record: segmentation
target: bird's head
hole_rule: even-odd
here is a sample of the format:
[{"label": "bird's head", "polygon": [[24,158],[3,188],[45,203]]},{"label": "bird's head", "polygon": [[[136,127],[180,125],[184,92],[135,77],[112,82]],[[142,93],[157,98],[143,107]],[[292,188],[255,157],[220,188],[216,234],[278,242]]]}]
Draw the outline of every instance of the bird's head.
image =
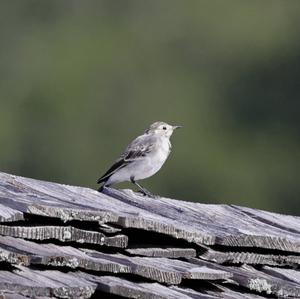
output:
[{"label": "bird's head", "polygon": [[147,134],[154,134],[170,138],[174,130],[183,127],[181,126],[173,126],[168,124],[164,122],[155,122],[144,132]]}]

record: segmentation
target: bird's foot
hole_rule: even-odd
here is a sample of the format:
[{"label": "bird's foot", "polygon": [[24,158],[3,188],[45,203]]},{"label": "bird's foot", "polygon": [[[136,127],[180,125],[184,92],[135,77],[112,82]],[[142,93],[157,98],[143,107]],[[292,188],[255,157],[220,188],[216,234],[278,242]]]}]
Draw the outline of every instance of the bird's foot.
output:
[{"label": "bird's foot", "polygon": [[139,190],[137,191],[143,194],[145,196],[147,196],[151,198],[155,198],[156,196],[154,195],[149,191],[145,188],[143,187],[138,183],[133,179],[135,178],[131,178],[131,182],[138,187]]},{"label": "bird's foot", "polygon": [[144,191],[140,190],[136,191],[144,196],[146,196],[150,198],[158,198],[158,196],[153,194],[147,190],[142,190]]}]

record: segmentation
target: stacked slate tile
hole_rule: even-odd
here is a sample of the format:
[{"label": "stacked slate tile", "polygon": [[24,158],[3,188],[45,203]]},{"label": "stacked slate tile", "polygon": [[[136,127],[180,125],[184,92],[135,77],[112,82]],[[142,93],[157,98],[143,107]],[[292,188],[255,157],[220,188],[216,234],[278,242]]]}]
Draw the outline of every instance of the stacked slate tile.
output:
[{"label": "stacked slate tile", "polygon": [[129,190],[118,190],[106,188],[103,193],[87,188],[59,184],[20,177],[0,172],[0,298],[147,298],[151,299],[246,298],[300,298],[300,217],[279,214],[232,205],[216,205],[195,203],[160,197],[152,199]]}]

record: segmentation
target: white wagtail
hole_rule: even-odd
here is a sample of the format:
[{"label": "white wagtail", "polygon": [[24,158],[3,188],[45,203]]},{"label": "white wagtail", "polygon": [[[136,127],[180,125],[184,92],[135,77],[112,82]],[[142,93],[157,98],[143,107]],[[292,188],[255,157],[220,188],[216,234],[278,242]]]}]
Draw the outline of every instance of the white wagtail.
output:
[{"label": "white wagtail", "polygon": [[147,178],[158,172],[168,157],[171,151],[171,147],[170,138],[174,130],[182,126],[173,126],[163,122],[155,122],[147,129],[143,135],[139,136],[131,142],[121,156],[115,162],[103,176],[99,178],[97,184],[104,183],[98,190],[101,192],[103,188],[121,182],[130,181],[138,187],[143,194],[152,197],[154,196],[149,191],[136,182],[138,181]]}]

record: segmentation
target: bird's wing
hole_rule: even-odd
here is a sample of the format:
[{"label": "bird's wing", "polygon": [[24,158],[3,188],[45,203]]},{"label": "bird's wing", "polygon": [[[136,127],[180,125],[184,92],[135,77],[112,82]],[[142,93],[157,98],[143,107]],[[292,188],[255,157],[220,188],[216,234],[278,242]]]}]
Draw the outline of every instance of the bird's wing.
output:
[{"label": "bird's wing", "polygon": [[98,184],[107,180],[114,173],[127,165],[144,157],[149,153],[150,153],[154,146],[155,146],[154,141],[152,138],[147,138],[146,139],[144,135],[137,137],[126,149],[120,157],[109,169],[103,176],[99,178],[97,182]]},{"label": "bird's wing", "polygon": [[148,138],[143,135],[137,138],[128,146],[124,152],[121,157],[125,160],[123,161],[130,162],[135,161],[146,156],[149,152],[150,153],[154,146],[154,140],[151,139],[153,138]]},{"label": "bird's wing", "polygon": [[122,168],[128,164],[123,161],[125,160],[121,158],[117,160],[116,160],[114,164],[107,170],[107,172],[98,179],[97,182],[99,184],[105,181],[113,174],[118,170]]}]

